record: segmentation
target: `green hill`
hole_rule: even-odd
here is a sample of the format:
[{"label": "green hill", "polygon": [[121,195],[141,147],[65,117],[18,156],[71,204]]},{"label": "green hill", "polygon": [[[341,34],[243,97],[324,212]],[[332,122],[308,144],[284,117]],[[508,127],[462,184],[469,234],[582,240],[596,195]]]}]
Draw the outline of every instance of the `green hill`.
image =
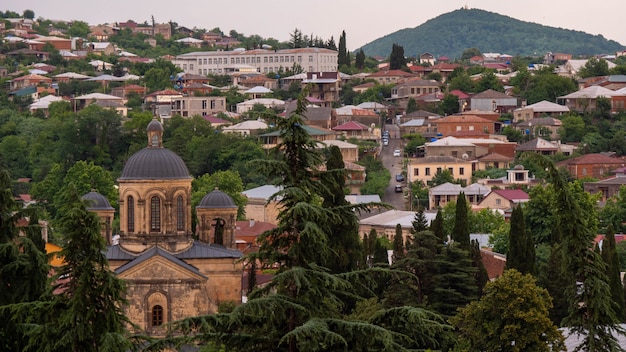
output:
[{"label": "green hill", "polygon": [[606,39],[601,35],[591,35],[584,32],[546,26],[522,21],[506,16],[478,9],[460,9],[436,17],[415,28],[403,29],[385,36],[363,46],[363,50],[367,56],[388,56],[394,43],[402,46],[407,57],[429,52],[438,57],[444,55],[452,59],[461,57],[463,50],[470,48],[477,48],[482,52],[495,52],[512,55],[533,56],[542,55],[548,52],[570,53],[575,55],[613,54],[619,50],[623,50],[624,46],[615,41]]}]

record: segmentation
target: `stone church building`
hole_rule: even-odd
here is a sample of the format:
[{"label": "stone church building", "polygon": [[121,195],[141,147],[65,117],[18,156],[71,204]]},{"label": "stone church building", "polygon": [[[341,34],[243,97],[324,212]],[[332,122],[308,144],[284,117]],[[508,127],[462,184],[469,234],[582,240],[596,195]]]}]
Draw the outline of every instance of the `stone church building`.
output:
[{"label": "stone church building", "polygon": [[109,244],[106,255],[111,269],[126,282],[128,305],[126,313],[130,320],[146,333],[152,335],[164,335],[164,324],[189,317],[215,313],[219,304],[226,301],[241,302],[242,286],[242,253],[236,249],[234,236],[237,207],[231,198],[217,189],[206,195],[196,208],[198,220],[196,234],[192,233],[192,213],[191,208],[192,178],[183,160],[177,155],[162,146],[163,125],[155,119],[147,126],[148,146],[131,156],[126,163],[118,180],[119,189],[120,237],[116,244],[111,243],[111,207],[104,197],[100,198],[92,192],[84,197],[90,202],[90,210],[100,215],[104,225],[102,231]]}]

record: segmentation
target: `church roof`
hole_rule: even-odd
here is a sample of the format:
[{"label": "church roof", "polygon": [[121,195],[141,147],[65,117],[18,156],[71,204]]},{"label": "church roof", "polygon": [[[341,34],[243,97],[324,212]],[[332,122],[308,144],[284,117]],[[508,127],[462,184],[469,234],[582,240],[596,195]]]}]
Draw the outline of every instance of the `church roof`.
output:
[{"label": "church roof", "polygon": [[158,256],[162,257],[172,263],[193,273],[202,277],[207,278],[197,268],[191,265],[186,263],[158,246],[154,246],[144,252],[133,260],[121,266],[114,271],[118,275],[148,260],[153,257]]},{"label": "church roof", "polygon": [[216,244],[209,244],[197,241],[196,240],[191,247],[185,251],[177,254],[175,256],[180,259],[188,259],[211,258],[241,258],[242,254],[239,250],[226,248],[226,247]]},{"label": "church roof", "polygon": [[87,201],[87,210],[115,210],[110,204],[106,197],[99,193],[94,191],[92,191],[82,196],[82,199]]},{"label": "church roof", "polygon": [[211,192],[204,196],[197,207],[198,208],[237,208],[237,206],[229,195],[217,189]]},{"label": "church roof", "polygon": [[128,160],[119,179],[121,180],[144,179],[148,180],[153,179],[172,179],[191,178],[187,167],[182,159],[173,152],[167,149],[163,148],[146,147],[131,156]]}]

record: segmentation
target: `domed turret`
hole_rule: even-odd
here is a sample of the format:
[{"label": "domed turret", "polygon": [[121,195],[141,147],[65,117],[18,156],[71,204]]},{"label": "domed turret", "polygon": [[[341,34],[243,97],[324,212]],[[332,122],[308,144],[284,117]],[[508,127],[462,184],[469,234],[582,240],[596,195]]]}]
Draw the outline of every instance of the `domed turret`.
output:
[{"label": "domed turret", "polygon": [[221,191],[216,188],[215,190],[211,192],[204,196],[197,207],[198,208],[238,208],[233,199],[227,194]]}]

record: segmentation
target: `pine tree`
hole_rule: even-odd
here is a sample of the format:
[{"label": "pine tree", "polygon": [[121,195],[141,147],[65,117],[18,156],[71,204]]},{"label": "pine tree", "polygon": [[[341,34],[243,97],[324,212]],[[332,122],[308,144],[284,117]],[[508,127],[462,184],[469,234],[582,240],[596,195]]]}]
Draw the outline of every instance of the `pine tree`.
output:
[{"label": "pine tree", "polygon": [[454,227],[452,234],[452,239],[456,244],[462,248],[467,250],[469,249],[470,241],[468,214],[467,202],[465,196],[463,192],[461,192],[457,200],[456,207],[456,211]]},{"label": "pine tree", "polygon": [[525,225],[523,211],[521,205],[519,205],[513,209],[510,220],[509,245],[506,265],[507,269],[515,269],[524,274],[534,274],[535,260],[535,255],[534,242],[531,235],[527,233]]},{"label": "pine tree", "polygon": [[604,240],[602,243],[602,248],[601,255],[607,267],[607,271],[606,272],[609,280],[609,284],[611,292],[611,296],[616,306],[615,309],[617,317],[620,321],[624,321],[625,317],[624,289],[622,285],[620,273],[620,263],[616,248],[613,225],[609,223]]},{"label": "pine tree", "polygon": [[74,188],[70,184],[64,197],[65,201],[60,213],[59,229],[65,246],[60,253],[64,263],[53,278],[55,284],[50,288],[55,293],[49,295],[46,300],[35,301],[28,304],[15,306],[11,309],[15,315],[14,323],[28,328],[29,344],[26,349],[33,348],[43,351],[125,351],[133,346],[127,330],[130,322],[125,316],[123,310],[126,302],[124,298],[125,288],[122,280],[109,270],[104,252],[106,244],[100,232],[101,221],[96,214],[88,211]]},{"label": "pine tree", "polygon": [[411,233],[414,234],[424,231],[428,229],[428,221],[425,215],[423,207],[419,207],[412,222],[412,226]]},{"label": "pine tree", "polygon": [[[23,330],[14,324],[6,323],[15,317],[8,307],[25,302],[31,302],[39,299],[46,292],[49,269],[41,232],[35,211],[21,209],[15,201],[11,189],[12,185],[9,173],[5,170],[0,169],[0,307],[6,307],[0,310],[0,319],[5,323],[0,325],[0,351],[21,351],[25,349],[28,339]],[[29,227],[21,229],[17,226],[18,220],[24,219],[29,217]],[[26,236],[20,236],[20,229],[25,231]]]}]

